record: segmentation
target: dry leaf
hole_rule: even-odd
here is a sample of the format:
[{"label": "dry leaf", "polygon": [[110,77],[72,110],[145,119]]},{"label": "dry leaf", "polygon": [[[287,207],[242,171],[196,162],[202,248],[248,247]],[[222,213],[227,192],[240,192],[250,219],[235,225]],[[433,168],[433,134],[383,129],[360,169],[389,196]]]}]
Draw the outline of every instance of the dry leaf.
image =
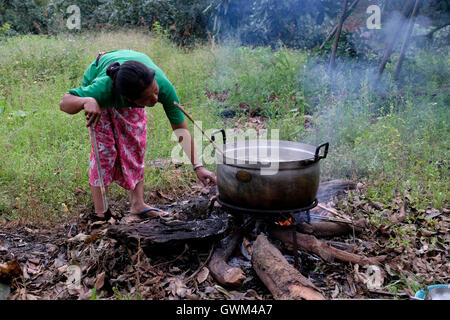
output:
[{"label": "dry leaf", "polygon": [[103,272],[99,274],[96,279],[95,286],[96,290],[100,290],[104,285],[105,277],[105,272]]},{"label": "dry leaf", "polygon": [[340,292],[338,285],[336,283],[334,291],[332,292],[331,296],[333,299],[337,298]]},{"label": "dry leaf", "polygon": [[379,289],[383,286],[384,278],[381,270],[378,266],[372,265],[371,265],[367,267],[367,270],[365,275],[366,277],[365,282],[368,289],[373,290]]},{"label": "dry leaf", "polygon": [[143,285],[146,286],[154,285],[155,284],[161,281],[161,277],[160,276],[156,276],[156,277],[151,278],[145,281]]},{"label": "dry leaf", "polygon": [[83,233],[80,233],[76,235],[76,236],[69,239],[67,240],[70,242],[84,242],[87,238],[91,237],[90,236]]},{"label": "dry leaf", "polygon": [[187,293],[188,293],[188,290],[185,284],[181,279],[177,277],[173,277],[173,278],[168,279],[170,283],[168,289],[170,291],[173,296],[178,296],[181,298],[185,298]]},{"label": "dry leaf", "polygon": [[90,243],[95,241],[101,238],[102,236],[101,234],[95,233],[97,234],[93,234],[87,237],[84,241],[86,243]]},{"label": "dry leaf", "polygon": [[200,284],[206,280],[209,274],[209,269],[207,267],[203,267],[202,269],[197,276],[197,282]]}]

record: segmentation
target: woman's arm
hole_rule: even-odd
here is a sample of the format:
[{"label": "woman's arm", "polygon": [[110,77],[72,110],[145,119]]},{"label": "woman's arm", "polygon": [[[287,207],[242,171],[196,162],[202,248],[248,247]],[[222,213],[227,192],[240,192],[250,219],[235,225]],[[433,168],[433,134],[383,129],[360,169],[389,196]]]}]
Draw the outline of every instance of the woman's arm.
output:
[{"label": "woman's arm", "polygon": [[66,93],[62,99],[59,104],[60,110],[69,114],[75,114],[83,110],[84,110],[86,118],[88,121],[87,125],[88,127],[93,123],[94,129],[97,124],[100,118],[101,113],[101,109],[95,98],[89,97],[80,97],[67,93]]},{"label": "woman's arm", "polygon": [[[178,140],[184,151],[190,160],[192,165],[196,165],[201,164],[201,162],[196,151],[194,142],[187,126],[186,121],[184,121],[178,125],[171,124],[172,127],[178,139]],[[200,181],[205,185],[209,184],[209,180],[215,184],[216,184],[216,179],[215,174],[207,170],[202,166],[195,169],[197,175]]]}]

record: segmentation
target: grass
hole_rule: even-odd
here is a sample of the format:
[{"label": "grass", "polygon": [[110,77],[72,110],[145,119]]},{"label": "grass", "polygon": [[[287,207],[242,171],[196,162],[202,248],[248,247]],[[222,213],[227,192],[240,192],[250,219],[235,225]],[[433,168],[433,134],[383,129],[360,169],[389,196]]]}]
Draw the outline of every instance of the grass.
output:
[{"label": "grass", "polygon": [[[445,94],[431,95],[434,90],[443,86],[448,75],[448,58],[424,52],[417,53],[416,63],[408,65],[419,81],[423,81],[425,94],[414,95],[414,82],[407,83],[404,89],[387,82],[385,92],[393,93],[381,98],[370,87],[370,75],[350,67],[348,72],[340,71],[334,82],[327,81],[325,72],[307,53],[288,49],[247,48],[231,43],[214,47],[203,45],[189,49],[179,48],[167,40],[162,33],[153,35],[143,31],[133,31],[62,34],[56,37],[22,36],[0,39],[0,216],[10,219],[41,221],[60,221],[90,205],[88,176],[89,136],[81,114],[71,116],[59,111],[58,103],[68,89],[79,86],[84,70],[95,58],[98,52],[121,48],[128,48],[147,53],[163,70],[175,86],[181,101],[194,118],[201,121],[204,129],[232,128],[239,117],[248,118],[248,111],[239,107],[242,102],[248,103],[250,111],[259,108],[259,114],[268,118],[266,128],[280,130],[280,139],[307,142],[313,144],[329,141],[331,145],[329,156],[322,164],[322,178],[352,178],[367,181],[368,196],[375,201],[387,202],[408,189],[416,207],[424,209],[431,206],[440,209],[448,206],[449,100]],[[147,108],[150,127],[146,160],[169,157],[177,143],[171,139],[172,131],[161,106]],[[189,165],[178,170],[163,170],[147,167],[145,178],[145,189],[159,189],[177,194],[184,193],[196,179]],[[205,90],[228,93],[225,101],[209,100]],[[128,197],[128,193],[114,185],[109,196],[112,200]],[[228,122],[220,117],[220,111],[232,109],[238,116]],[[87,194],[75,192],[80,188],[87,190]],[[209,146],[204,138],[203,146]]]}]

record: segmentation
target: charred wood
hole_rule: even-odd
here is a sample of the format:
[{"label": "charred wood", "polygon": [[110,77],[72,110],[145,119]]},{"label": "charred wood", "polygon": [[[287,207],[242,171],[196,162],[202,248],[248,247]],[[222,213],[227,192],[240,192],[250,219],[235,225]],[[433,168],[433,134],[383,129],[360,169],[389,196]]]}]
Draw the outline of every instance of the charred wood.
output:
[{"label": "charred wood", "polygon": [[228,259],[236,248],[238,244],[242,238],[242,232],[235,232],[222,240],[219,247],[215,251],[209,263],[208,267],[214,279],[224,286],[236,288],[242,286],[243,282],[246,278],[245,274],[240,268],[236,267],[232,267],[227,264]]},{"label": "charred wood", "polygon": [[162,219],[151,219],[140,223],[124,224],[115,225],[108,229],[107,236],[113,238],[122,243],[132,248],[137,248],[138,241],[144,250],[151,249],[165,248],[175,246],[183,245],[188,242],[195,242],[207,240],[217,240],[223,235],[228,228],[229,224],[229,219],[227,214],[200,220],[180,221],[176,220],[167,222]]},{"label": "charred wood", "polygon": [[[345,262],[349,262],[364,266],[365,265],[379,265],[384,260],[385,256],[370,258],[351,253],[332,247],[326,243],[317,239],[314,236],[305,234],[297,233],[297,244],[299,249],[316,254],[326,261],[331,262],[338,260]],[[293,243],[291,233],[287,233],[283,228],[275,228],[269,233],[272,237],[281,241],[289,248],[293,249]]]}]

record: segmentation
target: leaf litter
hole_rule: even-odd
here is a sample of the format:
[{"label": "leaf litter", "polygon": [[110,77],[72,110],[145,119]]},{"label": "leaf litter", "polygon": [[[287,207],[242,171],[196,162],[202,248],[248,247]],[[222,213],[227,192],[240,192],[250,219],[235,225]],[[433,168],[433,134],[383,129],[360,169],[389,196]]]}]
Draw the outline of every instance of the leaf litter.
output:
[{"label": "leaf litter", "polygon": [[[162,299],[166,300],[227,299],[258,300],[272,299],[271,294],[259,280],[251,265],[251,241],[245,237],[238,253],[229,263],[239,265],[248,277],[240,289],[229,290],[217,284],[210,273],[206,263],[213,248],[207,247],[186,246],[183,252],[168,252],[163,255],[147,256],[141,248],[131,249],[106,236],[106,231],[112,224],[137,222],[126,222],[126,202],[117,204],[112,218],[108,221],[90,221],[84,214],[70,222],[48,228],[5,222],[0,230],[0,279],[2,295],[12,300],[63,299],[92,299],[94,294],[102,299]],[[335,244],[354,253],[369,256],[387,256],[381,266],[361,266],[335,262],[327,262],[312,254],[299,251],[301,262],[300,271],[322,290],[329,299],[361,299],[387,297],[412,297],[415,291],[431,284],[446,283],[450,282],[449,245],[450,218],[448,209],[438,210],[431,208],[424,210],[417,210],[409,204],[407,195],[397,197],[390,203],[374,203],[365,197],[364,186],[358,184],[357,189],[326,203],[327,207],[335,209],[341,217],[348,219],[365,218],[368,228],[360,234],[328,238],[330,244]],[[196,218],[206,217],[198,202],[210,202],[214,193],[197,184],[189,195],[174,202],[174,196],[154,191],[150,196],[159,198],[168,209],[173,208],[175,219],[184,220],[189,219],[185,212],[196,212]],[[74,271],[79,270],[80,278],[70,283]],[[286,259],[293,261],[291,254],[286,253]]]}]

